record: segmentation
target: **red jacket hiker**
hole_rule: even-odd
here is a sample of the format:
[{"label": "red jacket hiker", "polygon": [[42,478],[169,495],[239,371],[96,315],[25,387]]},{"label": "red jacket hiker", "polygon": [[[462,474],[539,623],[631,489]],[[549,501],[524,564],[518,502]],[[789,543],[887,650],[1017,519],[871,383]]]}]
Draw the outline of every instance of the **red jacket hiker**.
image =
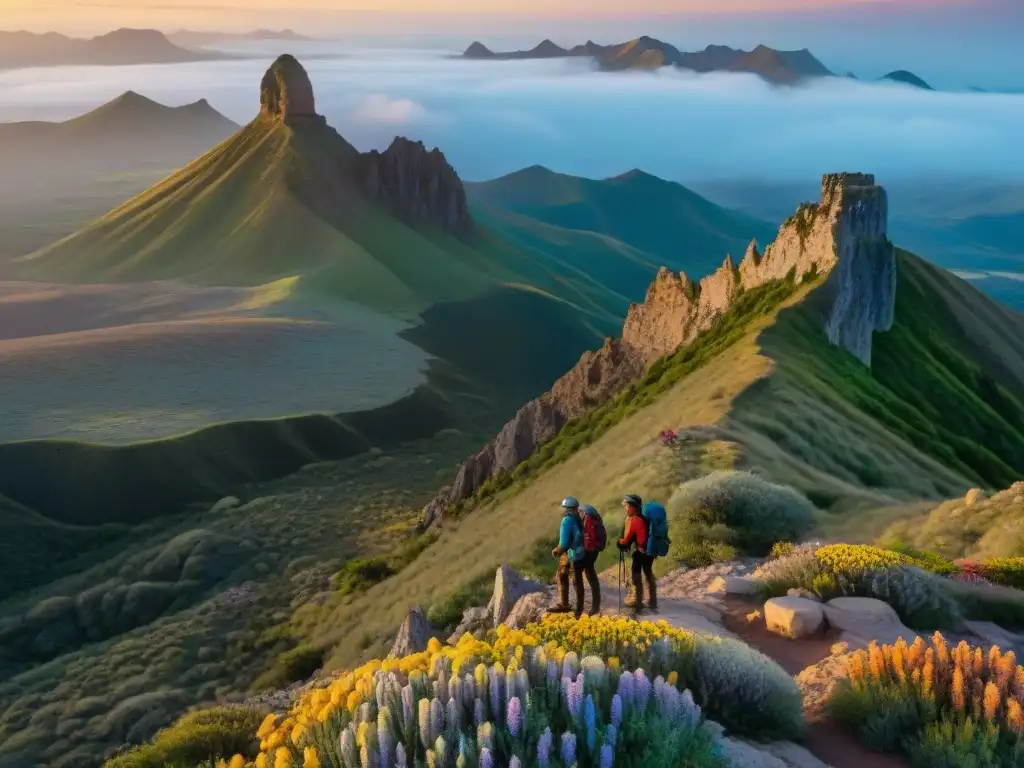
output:
[{"label": "red jacket hiker", "polygon": [[635,542],[637,551],[645,552],[647,543],[647,529],[646,524],[637,507],[631,504],[627,508],[627,521],[623,537],[618,542],[621,548],[626,549]]}]

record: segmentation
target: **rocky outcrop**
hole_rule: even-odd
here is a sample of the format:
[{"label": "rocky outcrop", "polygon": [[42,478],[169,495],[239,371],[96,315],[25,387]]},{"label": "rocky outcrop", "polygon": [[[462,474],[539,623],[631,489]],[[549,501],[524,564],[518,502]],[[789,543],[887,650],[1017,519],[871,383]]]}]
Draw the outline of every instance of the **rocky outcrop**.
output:
[{"label": "rocky outcrop", "polygon": [[433,628],[420,607],[413,607],[400,627],[388,658],[399,658],[425,650],[434,632]]},{"label": "rocky outcrop", "polygon": [[752,241],[738,266],[728,254],[718,269],[695,283],[684,273],[675,274],[664,268],[658,272],[642,303],[630,306],[620,340],[608,339],[599,351],[585,353],[576,366],[557,381],[550,391],[521,408],[495,439],[462,465],[452,486],[443,489],[424,510],[423,525],[431,525],[452,505],[470,497],[494,475],[512,470],[569,421],[588,409],[603,403],[636,380],[658,359],[695,339],[698,334],[712,327],[744,291],[792,275],[797,282],[828,274],[820,289],[825,309],[821,324],[830,343],[845,348],[869,366],[873,331],[890,329],[893,321],[896,273],[894,250],[886,237],[887,197],[870,174],[842,173],[823,176],[821,201],[801,205],[762,254]]},{"label": "rocky outcrop", "polygon": [[489,603],[487,609],[493,621],[493,626],[497,627],[507,619],[516,604],[526,595],[545,592],[545,586],[535,581],[525,578],[508,565],[504,564],[497,569],[493,593]]},{"label": "rocky outcrop", "polygon": [[283,119],[295,117],[313,117],[317,115],[312,84],[303,66],[292,55],[284,54],[277,59],[266,72],[262,80],[260,89],[261,115]]},{"label": "rocky outcrop", "polygon": [[459,177],[440,150],[436,148],[428,151],[422,142],[397,137],[384,153],[374,151],[364,154],[364,188],[368,195],[384,204],[398,217],[415,224],[433,224],[450,231],[461,231],[470,228],[472,223],[467,203],[465,189]]}]

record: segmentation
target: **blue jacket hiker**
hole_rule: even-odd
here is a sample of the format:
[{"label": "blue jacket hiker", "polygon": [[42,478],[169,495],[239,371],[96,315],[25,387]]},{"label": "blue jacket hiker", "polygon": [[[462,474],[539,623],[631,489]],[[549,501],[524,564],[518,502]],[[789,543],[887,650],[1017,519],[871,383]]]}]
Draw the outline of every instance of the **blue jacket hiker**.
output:
[{"label": "blue jacket hiker", "polygon": [[[572,497],[566,497],[561,504],[562,516],[560,524],[558,545],[552,551],[552,555],[560,559],[557,573],[558,603],[550,608],[548,612],[559,613],[574,612],[577,618],[582,615],[584,608],[584,574],[591,585],[593,596],[591,614],[596,613],[600,606],[599,587],[594,566],[598,551],[587,552],[585,547],[584,524],[579,501]],[[576,600],[575,610],[569,605],[569,587],[570,575],[572,578]]]}]

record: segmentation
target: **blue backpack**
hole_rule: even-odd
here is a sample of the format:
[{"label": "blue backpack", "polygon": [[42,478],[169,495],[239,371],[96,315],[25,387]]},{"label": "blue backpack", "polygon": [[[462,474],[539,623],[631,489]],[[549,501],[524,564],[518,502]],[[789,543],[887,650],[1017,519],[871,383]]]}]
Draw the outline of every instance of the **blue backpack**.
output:
[{"label": "blue backpack", "polygon": [[653,557],[663,557],[668,555],[671,542],[668,533],[668,522],[665,508],[658,502],[647,502],[642,507],[641,514],[647,526],[647,541],[646,554]]}]

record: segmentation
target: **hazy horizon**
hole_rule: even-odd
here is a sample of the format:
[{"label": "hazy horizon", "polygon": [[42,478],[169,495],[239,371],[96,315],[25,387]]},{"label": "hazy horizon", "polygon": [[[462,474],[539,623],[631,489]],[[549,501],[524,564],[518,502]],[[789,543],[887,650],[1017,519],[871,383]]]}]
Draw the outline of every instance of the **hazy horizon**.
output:
[{"label": "hazy horizon", "polygon": [[647,34],[688,50],[697,50],[714,43],[749,48],[761,43],[784,49],[808,48],[839,75],[851,70],[860,77],[875,78],[895,69],[909,69],[938,87],[1024,90],[1024,74],[1018,65],[1024,5],[1013,0],[832,0],[813,4],[805,0],[636,0],[627,15],[616,10],[622,5],[605,0],[583,6],[579,0],[560,5],[561,14],[539,14],[535,0],[523,0],[512,6],[497,3],[486,13],[465,10],[479,4],[466,0],[441,0],[413,5],[409,0],[377,0],[367,3],[302,0],[288,6],[274,0],[255,3],[227,0],[205,3],[189,0],[0,0],[4,28],[86,35],[101,34],[120,27],[150,27],[169,33],[182,29],[246,32],[258,28],[290,28],[302,34],[335,39],[358,45],[441,47],[460,51],[477,38],[494,47],[528,47],[547,37],[568,46],[591,38],[607,44]]},{"label": "hazy horizon", "polygon": [[[674,181],[759,178],[782,182],[810,181],[826,172],[851,169],[876,173],[882,183],[934,176],[1016,181],[1024,176],[1024,158],[1017,149],[1024,130],[1024,95],[930,92],[894,84],[869,84],[843,79],[816,80],[800,88],[774,88],[752,75],[727,74],[695,75],[666,69],[655,73],[600,73],[580,60],[478,62],[448,58],[436,51],[348,50],[346,58],[311,58],[295,46],[315,85],[318,109],[347,139],[361,149],[383,148],[398,134],[439,146],[463,178],[481,181],[537,164],[565,173],[594,177],[612,176],[635,167]],[[178,105],[204,98],[231,119],[244,124],[257,113],[259,80],[274,56],[268,49],[261,57],[239,61],[119,67],[66,67],[0,72],[0,120],[68,119],[132,89],[165,104]]]}]

